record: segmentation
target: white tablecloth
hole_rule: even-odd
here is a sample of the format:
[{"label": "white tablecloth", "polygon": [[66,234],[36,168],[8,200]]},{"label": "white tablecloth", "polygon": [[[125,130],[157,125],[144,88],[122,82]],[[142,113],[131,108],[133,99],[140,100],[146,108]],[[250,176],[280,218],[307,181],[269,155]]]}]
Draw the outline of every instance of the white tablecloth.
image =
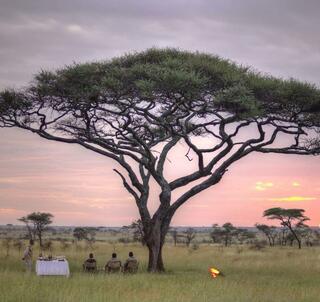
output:
[{"label": "white tablecloth", "polygon": [[67,260],[62,261],[54,260],[49,261],[37,260],[36,265],[36,271],[37,275],[63,275],[68,277],[70,273],[69,270],[69,265]]}]

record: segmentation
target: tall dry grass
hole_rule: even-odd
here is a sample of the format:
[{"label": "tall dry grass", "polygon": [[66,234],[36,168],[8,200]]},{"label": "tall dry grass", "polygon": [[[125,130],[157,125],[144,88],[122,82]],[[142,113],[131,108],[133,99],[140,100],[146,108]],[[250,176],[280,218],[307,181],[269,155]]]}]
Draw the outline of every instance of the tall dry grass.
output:
[{"label": "tall dry grass", "polygon": [[[57,277],[38,277],[34,274],[25,274],[23,264],[17,251],[11,251],[10,257],[5,257],[4,250],[0,256],[0,302],[67,302],[108,301],[127,302],[162,301],[166,302],[177,301],[181,302],[198,301],[241,302],[315,302],[320,301],[320,248],[307,248],[300,250],[293,248],[268,248],[261,251],[250,250],[246,247],[235,247],[225,248],[202,245],[196,250],[180,247],[166,246],[164,250],[164,257],[166,264],[167,272],[159,275],[146,273],[147,251],[138,245],[114,245],[100,242],[95,244],[94,251],[99,266],[103,266],[112,252],[116,251],[121,259],[125,259],[131,249],[138,257],[141,264],[139,273],[133,276],[96,274],[92,275],[82,273],[81,266],[89,251],[85,246],[72,247],[62,252],[60,244],[54,243],[54,255],[66,255],[69,261],[71,273],[71,278]],[[225,277],[212,280],[208,275],[208,266],[216,266],[224,272]]]}]

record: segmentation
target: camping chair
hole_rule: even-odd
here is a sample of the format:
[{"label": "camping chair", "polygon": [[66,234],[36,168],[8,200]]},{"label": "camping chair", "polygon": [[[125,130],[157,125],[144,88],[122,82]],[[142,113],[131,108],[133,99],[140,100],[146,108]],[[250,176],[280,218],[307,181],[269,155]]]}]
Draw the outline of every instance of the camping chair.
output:
[{"label": "camping chair", "polygon": [[110,261],[105,267],[105,271],[108,273],[115,273],[120,272],[121,266],[121,261]]},{"label": "camping chair", "polygon": [[83,270],[86,272],[96,272],[97,268],[96,266],[96,262],[93,262],[85,261],[83,265]]},{"label": "camping chair", "polygon": [[129,259],[131,260],[127,260],[124,266],[123,271],[125,273],[137,273],[138,267],[138,261],[135,259]]}]

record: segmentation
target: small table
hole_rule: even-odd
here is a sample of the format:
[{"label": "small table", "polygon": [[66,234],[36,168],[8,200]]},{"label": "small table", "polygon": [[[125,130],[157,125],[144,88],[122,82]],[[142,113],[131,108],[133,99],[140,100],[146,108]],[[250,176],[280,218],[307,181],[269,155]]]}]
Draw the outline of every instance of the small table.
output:
[{"label": "small table", "polygon": [[68,277],[69,277],[70,274],[68,261],[66,260],[52,260],[48,261],[44,260],[37,260],[36,265],[36,273],[38,276],[49,275],[62,275]]}]

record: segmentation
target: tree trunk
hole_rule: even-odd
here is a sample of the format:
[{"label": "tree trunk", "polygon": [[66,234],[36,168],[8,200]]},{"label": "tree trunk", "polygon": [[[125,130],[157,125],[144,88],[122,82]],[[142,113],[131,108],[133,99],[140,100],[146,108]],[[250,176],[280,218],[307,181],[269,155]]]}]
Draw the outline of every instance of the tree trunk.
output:
[{"label": "tree trunk", "polygon": [[34,239],[32,233],[31,229],[29,225],[26,225],[28,233],[29,239],[29,240],[33,240]]},{"label": "tree trunk", "polygon": [[266,235],[268,239],[269,243],[269,246],[273,246],[272,245],[271,239],[269,235]]},{"label": "tree trunk", "polygon": [[225,240],[225,247],[229,246],[228,245],[228,241],[229,241],[228,235],[226,235]]},{"label": "tree trunk", "polygon": [[145,236],[146,246],[148,247],[149,253],[148,272],[164,272],[165,270],[162,255],[162,249],[165,241],[165,237],[168,231],[170,222],[169,219],[163,220],[159,219],[154,221],[150,220],[146,229]]},{"label": "tree trunk", "polygon": [[42,249],[42,245],[43,247],[42,242],[42,235],[40,231],[38,234],[39,240],[39,244],[41,249]]},{"label": "tree trunk", "polygon": [[164,272],[164,266],[162,256],[162,246],[159,246],[155,244],[153,245],[149,245],[148,243],[149,254],[148,271],[151,272]]},{"label": "tree trunk", "polygon": [[300,250],[301,248],[301,242],[298,238],[297,240],[299,248]]},{"label": "tree trunk", "polygon": [[290,230],[293,235],[298,243],[298,246],[300,250],[301,248],[301,241],[294,230],[293,231],[292,227],[289,227]]}]

